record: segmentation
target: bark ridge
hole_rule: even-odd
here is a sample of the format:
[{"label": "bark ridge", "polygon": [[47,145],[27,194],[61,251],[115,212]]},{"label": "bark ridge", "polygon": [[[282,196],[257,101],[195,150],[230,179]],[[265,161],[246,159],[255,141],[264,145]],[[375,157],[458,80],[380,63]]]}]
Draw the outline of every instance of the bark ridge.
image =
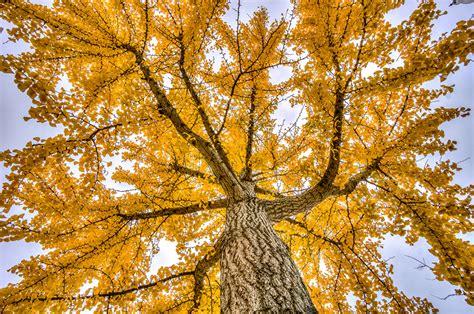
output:
[{"label": "bark ridge", "polygon": [[221,313],[317,313],[306,287],[297,268],[292,259],[288,248],[273,229],[264,207],[254,198],[232,204],[228,207],[224,237],[224,243],[221,255]]}]

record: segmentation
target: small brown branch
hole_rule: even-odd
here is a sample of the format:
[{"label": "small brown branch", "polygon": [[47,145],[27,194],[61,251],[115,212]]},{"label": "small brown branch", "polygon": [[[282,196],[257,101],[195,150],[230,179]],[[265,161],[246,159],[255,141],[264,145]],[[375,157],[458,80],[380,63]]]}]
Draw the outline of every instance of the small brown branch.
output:
[{"label": "small brown branch", "polygon": [[20,299],[12,302],[6,305],[13,305],[18,304],[23,302],[46,301],[55,301],[78,300],[89,299],[94,298],[101,297],[105,298],[116,297],[124,295],[153,287],[170,280],[186,276],[194,275],[194,271],[188,271],[166,277],[158,281],[123,290],[89,295],[69,296],[38,297],[36,298],[29,297]]},{"label": "small brown branch", "polygon": [[434,267],[429,266],[424,260],[423,258],[423,261],[421,261],[413,256],[405,255],[407,257],[419,263],[419,265],[415,268],[418,270],[422,270],[420,269],[426,268],[430,269],[432,272],[433,268]]},{"label": "small brown branch", "polygon": [[303,229],[310,234],[315,237],[324,241],[332,244],[336,246],[338,246],[342,244],[342,243],[318,234],[314,233],[314,231],[313,230],[308,228],[305,224],[292,218],[285,218],[287,219],[283,219],[293,225],[295,225]]},{"label": "small brown branch", "polygon": [[181,165],[177,163],[171,163],[169,164],[162,164],[162,167],[163,166],[170,170],[186,175],[193,177],[199,178],[205,180],[210,183],[218,183],[217,180],[214,175],[206,173],[186,167]]},{"label": "small brown branch", "polygon": [[221,208],[225,208],[228,203],[228,199],[223,199],[219,200],[205,202],[197,203],[191,205],[179,207],[167,208],[156,211],[142,213],[126,214],[121,213],[117,215],[125,220],[133,221],[131,220],[151,219],[160,217],[164,217],[174,215],[184,215],[193,213],[205,210]]}]

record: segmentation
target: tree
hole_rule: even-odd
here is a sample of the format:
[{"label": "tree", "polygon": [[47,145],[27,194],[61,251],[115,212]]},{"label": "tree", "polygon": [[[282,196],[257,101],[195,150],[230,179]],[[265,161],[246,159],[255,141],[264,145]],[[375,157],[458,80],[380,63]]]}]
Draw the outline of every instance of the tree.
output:
[{"label": "tree", "polygon": [[[10,172],[2,192],[1,241],[37,241],[47,252],[20,263],[11,270],[23,278],[21,282],[0,290],[2,311],[60,311],[84,309],[155,312],[180,311],[267,312],[345,312],[351,309],[346,297],[355,295],[357,312],[425,312],[433,308],[426,299],[408,297],[391,281],[392,266],[378,252],[386,235],[402,235],[410,245],[425,237],[438,261],[432,269],[437,278],[457,285],[469,304],[474,304],[472,274],[473,246],[456,235],[472,231],[472,186],[462,187],[451,182],[458,165],[448,160],[432,165],[419,165],[417,157],[454,150],[456,142],[443,140],[442,123],[469,114],[469,108],[430,108],[432,101],[454,90],[451,85],[429,90],[422,84],[436,78],[444,79],[469,62],[468,55],[473,52],[473,21],[460,21],[454,29],[437,39],[431,38],[433,22],[443,14],[431,0],[422,1],[404,23],[395,27],[384,19],[386,13],[400,6],[404,1],[296,0],[290,14],[271,22],[265,8],[256,11],[248,22],[242,22],[237,4],[237,20],[231,23],[224,18],[231,5],[222,0],[180,1],[57,1],[50,7],[19,1],[2,2],[2,18],[15,26],[8,30],[11,40],[28,42],[32,48],[23,54],[2,56],[0,70],[14,74],[18,88],[29,95],[33,103],[27,118],[59,128],[59,134],[49,138],[36,137],[21,150],[4,151],[0,157]],[[159,252],[159,239],[176,240],[180,263],[150,272],[152,258]],[[282,106],[299,116],[294,123],[276,124],[275,113]],[[270,71],[291,66],[292,77],[278,84],[271,80]],[[368,75],[369,68],[379,69]]]}]

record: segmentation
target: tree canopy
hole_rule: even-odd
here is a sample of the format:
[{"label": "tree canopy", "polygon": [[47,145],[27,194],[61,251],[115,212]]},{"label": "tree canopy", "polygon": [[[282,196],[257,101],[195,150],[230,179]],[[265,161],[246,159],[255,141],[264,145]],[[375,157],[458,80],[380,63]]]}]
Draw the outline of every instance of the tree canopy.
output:
[{"label": "tree canopy", "polygon": [[[0,290],[0,307],[6,311],[60,311],[85,309],[152,312],[200,310],[206,312],[219,309],[219,259],[228,203],[248,197],[246,185],[252,185],[259,200],[269,205],[268,218],[288,246],[319,312],[350,311],[349,296],[355,297],[357,312],[425,312],[433,307],[426,299],[407,296],[392,283],[392,266],[379,254],[386,235],[402,235],[410,245],[424,237],[438,261],[431,268],[437,279],[455,284],[468,303],[474,306],[473,245],[460,239],[458,234],[472,232],[472,185],[464,187],[451,182],[459,166],[448,159],[434,165],[417,163],[420,157],[455,150],[456,142],[445,139],[440,124],[469,114],[469,108],[430,107],[434,100],[453,91],[453,85],[430,90],[423,84],[439,77],[442,81],[468,62],[473,49],[473,20],[462,21],[438,38],[432,38],[433,23],[443,14],[432,0],[420,1],[416,10],[399,25],[391,25],[384,16],[404,3],[399,0],[295,0],[286,15],[272,22],[265,7],[255,12],[246,23],[241,20],[239,9],[222,0],[159,0],[57,1],[49,7],[18,0],[1,3],[1,17],[13,25],[8,31],[11,40],[28,42],[32,49],[18,55],[3,55],[0,60],[0,71],[14,74],[17,87],[28,95],[33,103],[27,118],[56,127],[60,134],[48,138],[34,137],[23,149],[3,151],[0,158],[10,172],[1,194],[0,241],[24,240],[41,244],[46,253],[21,262],[11,270],[23,279]],[[160,238],[176,242],[180,263],[152,270],[152,259],[159,251]],[[275,83],[271,74],[285,67],[292,70],[290,78]],[[277,123],[276,114],[283,109],[298,117],[290,123]],[[228,22],[224,14],[236,8],[237,21]]]}]

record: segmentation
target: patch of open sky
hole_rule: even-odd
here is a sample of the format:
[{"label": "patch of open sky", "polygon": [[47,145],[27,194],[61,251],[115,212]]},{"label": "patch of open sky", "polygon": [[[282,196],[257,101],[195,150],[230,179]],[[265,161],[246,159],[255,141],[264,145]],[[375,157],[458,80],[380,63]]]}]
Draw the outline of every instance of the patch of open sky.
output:
[{"label": "patch of open sky", "polygon": [[[0,151],[11,149],[21,149],[34,137],[38,136],[42,138],[47,138],[62,133],[62,128],[53,128],[45,123],[38,123],[32,119],[24,122],[23,117],[28,116],[28,110],[31,105],[31,100],[27,95],[22,93],[17,88],[10,88],[14,85],[12,76],[0,72]],[[0,273],[1,283],[10,278],[17,278],[12,274],[6,273],[7,269],[14,265],[9,263],[14,257],[18,260],[26,258],[22,253],[31,251],[31,255],[36,255],[41,252],[41,245],[33,243],[27,243],[23,241],[16,242],[0,243]],[[26,219],[31,219],[34,215],[24,210],[18,206],[14,206],[11,210],[8,216],[21,214],[24,213]],[[0,183],[6,182],[6,177],[11,171],[1,163],[0,168]],[[16,246],[18,244],[18,255],[11,248]]]},{"label": "patch of open sky", "polygon": [[48,138],[62,133],[63,129],[59,127],[52,128],[48,123],[38,123],[33,118],[25,122],[23,118],[28,116],[28,111],[31,105],[31,99],[25,94],[15,88],[11,88],[14,84],[13,76],[2,73],[0,73],[0,150],[13,149],[20,149],[24,147],[27,142],[31,141],[33,137]]},{"label": "patch of open sky", "polygon": [[152,37],[147,43],[147,50],[149,51],[149,55],[154,56],[156,56],[153,53],[158,45],[159,42],[158,41],[156,38],[157,37]]},{"label": "patch of open sky", "polygon": [[446,32],[454,28],[459,20],[469,20],[473,18],[474,10],[474,5],[463,5],[449,6],[450,0],[437,0],[436,2],[439,9],[447,12],[446,14],[440,17],[438,21],[434,24],[433,29],[433,38],[437,38]]},{"label": "patch of open sky", "polygon": [[[28,111],[31,105],[31,99],[24,93],[15,88],[8,88],[15,85],[13,75],[10,74],[0,73],[0,143],[0,150],[11,149],[20,149],[24,147],[27,142],[37,135],[44,139],[62,133],[63,129],[60,127],[53,128],[46,123],[39,123],[32,119],[25,121],[22,118],[28,116]],[[17,55],[21,53],[31,51],[29,44],[23,41],[12,42],[8,38],[8,34],[7,30],[12,28],[14,25],[3,20],[0,20],[0,46],[2,55]],[[70,87],[67,77],[61,79],[60,87]],[[51,1],[37,1],[43,4]],[[2,174],[5,172],[2,167]]]},{"label": "patch of open sky", "polygon": [[279,84],[284,82],[290,79],[293,74],[291,66],[279,65],[269,69],[270,77],[270,82],[273,84]]},{"label": "patch of open sky", "polygon": [[164,239],[160,239],[158,246],[159,248],[159,252],[151,257],[151,262],[150,269],[147,273],[148,277],[156,274],[159,268],[164,267],[168,267],[178,263],[180,260],[180,258],[176,251],[177,241],[171,241]]},{"label": "patch of open sky", "polygon": [[356,306],[356,302],[358,299],[354,294],[353,292],[349,292],[347,296],[347,300],[346,298],[348,304],[353,308],[357,307]]},{"label": "patch of open sky", "polygon": [[9,269],[19,263],[19,261],[31,258],[32,257],[46,252],[42,248],[42,247],[39,243],[27,242],[23,240],[19,240],[12,242],[0,242],[0,287],[4,287],[11,283],[13,284],[21,281],[21,277],[15,274],[8,272]]},{"label": "patch of open sky", "polygon": [[139,192],[136,187],[127,183],[115,180],[112,178],[118,167],[124,170],[128,170],[133,171],[133,167],[134,165],[132,161],[124,160],[121,153],[116,154],[118,155],[112,156],[108,156],[103,158],[103,162],[106,166],[105,175],[105,179],[103,183],[107,188],[113,190],[117,192],[124,192],[131,193],[135,192],[137,193]]},{"label": "patch of open sky", "polygon": [[276,131],[283,127],[284,128],[289,128],[293,126],[298,126],[298,127],[303,125],[307,117],[307,113],[302,105],[296,104],[292,105],[288,95],[281,100],[279,102],[276,110],[272,113],[271,117],[276,120]]},{"label": "patch of open sky", "polygon": [[81,157],[82,156],[72,156],[71,155],[72,161],[66,161],[65,163],[69,170],[69,173],[75,178],[80,178],[82,173],[79,168],[79,165]]},{"label": "patch of open sky", "polygon": [[[474,147],[474,131],[473,133],[474,118],[471,112],[471,115],[453,120],[442,124],[441,129],[445,132],[444,140],[453,140],[459,143],[456,150],[452,152],[447,152],[443,157],[438,154],[426,156],[429,165],[433,165],[441,160],[451,160],[458,163],[463,171],[455,173],[455,181],[462,185],[468,185],[473,183],[474,171],[473,153]],[[474,66],[472,63],[465,67],[461,68],[455,76],[449,76],[446,81],[440,82],[438,78],[423,85],[424,88],[432,89],[437,88],[441,85],[454,85],[456,82],[454,92],[440,97],[430,105],[431,108],[443,107],[452,108],[461,107],[472,108],[472,103],[466,102],[474,99],[473,89],[474,73]],[[426,159],[421,162],[425,163]],[[420,156],[420,159],[425,156]]]},{"label": "patch of open sky", "polygon": [[84,284],[80,289],[80,294],[83,295],[92,295],[92,289],[98,286],[99,282],[97,279],[94,279]]},{"label": "patch of open sky", "polygon": [[[80,289],[80,294],[83,295],[87,295],[89,296],[93,294],[93,289],[97,287],[99,283],[100,282],[96,279],[92,279],[92,280],[83,285]],[[81,313],[84,314],[95,313],[95,310],[97,306],[94,306],[92,309],[88,310],[82,310]],[[74,313],[71,311],[70,311],[66,313],[70,313]]]},{"label": "patch of open sky", "polygon": [[0,39],[1,55],[17,55],[21,53],[26,52],[32,51],[29,44],[22,40],[14,41],[9,40],[9,36],[7,30],[15,26],[10,23],[0,19]]},{"label": "patch of open sky", "polygon": [[168,73],[163,75],[163,87],[166,89],[172,89],[172,78],[173,78],[171,74]]},{"label": "patch of open sky", "polygon": [[[374,62],[370,62],[361,70],[361,74],[362,78],[367,78],[373,76],[376,72],[384,70],[376,65],[378,64],[372,63]],[[400,57],[400,55],[399,51],[395,50],[390,53],[390,57],[392,58],[393,62],[385,66],[385,68],[391,69],[396,68],[403,66],[404,62],[403,58]]]},{"label": "patch of open sky", "polygon": [[230,60],[230,56],[227,49],[222,49],[218,52],[217,52],[213,50],[211,51],[205,52],[207,60],[210,60],[212,65],[212,72],[217,73],[220,69],[225,60]]},{"label": "patch of open sky", "polygon": [[71,93],[73,86],[70,82],[68,77],[67,74],[64,73],[59,76],[59,81],[56,87],[56,90],[61,90],[61,89],[68,93]]},{"label": "patch of open sky", "polygon": [[376,72],[381,70],[375,63],[371,62],[370,62],[361,70],[361,74],[362,78],[367,78],[373,76]]},{"label": "patch of open sky", "polygon": [[412,1],[405,1],[405,3],[398,8],[390,11],[385,15],[385,20],[388,21],[394,26],[400,25],[401,23],[407,19],[420,3],[419,1],[414,1],[410,0]]},{"label": "patch of open sky", "polygon": [[460,239],[464,241],[469,241],[470,243],[474,243],[474,233],[470,232],[472,233],[459,233],[458,232],[457,237]]},{"label": "patch of open sky", "polygon": [[[21,277],[13,273],[9,272],[10,268],[16,265],[21,261],[30,259],[32,257],[51,252],[53,249],[44,249],[41,244],[36,242],[28,242],[22,239],[9,242],[0,242],[0,287],[4,287],[10,283],[14,284],[21,281]],[[8,214],[5,214],[6,220],[14,215],[24,214],[24,220],[30,221],[37,213],[32,213],[22,208],[23,206],[13,205]]]},{"label": "patch of open sky", "polygon": [[50,7],[51,7],[54,1],[52,0],[30,0],[31,3],[44,5]]},{"label": "patch of open sky", "polygon": [[397,236],[387,236],[383,243],[382,256],[385,260],[390,259],[389,263],[394,265],[394,276],[392,277],[395,285],[409,296],[418,296],[427,298],[436,307],[440,310],[440,313],[470,313],[472,308],[463,301],[458,299],[464,296],[455,296],[442,300],[447,296],[453,293],[456,287],[447,282],[436,281],[435,276],[429,267],[425,267],[415,259],[420,261],[431,267],[438,260],[429,252],[430,246],[424,239],[420,239],[415,245],[411,246],[405,243],[404,238]]},{"label": "patch of open sky", "polygon": [[[456,151],[447,153],[442,157],[437,154],[418,158],[423,165],[427,160],[430,166],[441,160],[449,159],[459,163],[463,171],[455,173],[455,181],[462,185],[472,184],[472,179],[474,176],[474,165],[473,158],[474,140],[473,127],[474,123],[472,113],[470,116],[453,120],[442,125],[441,129],[445,131],[445,139],[451,139],[463,144],[458,146]],[[474,66],[471,64],[466,67],[462,67],[454,76],[449,76],[446,81],[440,82],[439,78],[423,84],[423,88],[433,89],[438,88],[442,85],[456,85],[453,93],[441,97],[431,104],[431,108],[442,107],[472,107],[472,103],[466,103],[467,100],[472,102],[473,96]],[[440,17],[434,24],[432,38],[435,39],[454,28],[459,20],[463,19],[467,20],[471,19],[474,11],[474,6],[461,5],[449,7],[449,1],[445,1],[437,0],[437,5],[440,10],[446,10],[446,14]],[[398,25],[407,18],[420,2],[416,1],[407,1],[401,7],[386,14],[385,19],[393,25]],[[395,59],[395,51],[392,56],[397,66],[402,65],[403,61]]]},{"label": "patch of open sky", "polygon": [[323,275],[327,275],[329,274],[328,272],[328,268],[323,258],[320,258],[319,261],[319,270]]},{"label": "patch of open sky", "polygon": [[[0,19],[0,41],[1,53],[2,55],[13,54],[15,55],[24,52],[31,51],[30,45],[22,40],[17,41],[13,42],[8,39],[8,32],[7,30],[12,28],[15,25],[2,19]],[[32,0],[31,3],[43,5],[51,7],[54,0]]]}]

